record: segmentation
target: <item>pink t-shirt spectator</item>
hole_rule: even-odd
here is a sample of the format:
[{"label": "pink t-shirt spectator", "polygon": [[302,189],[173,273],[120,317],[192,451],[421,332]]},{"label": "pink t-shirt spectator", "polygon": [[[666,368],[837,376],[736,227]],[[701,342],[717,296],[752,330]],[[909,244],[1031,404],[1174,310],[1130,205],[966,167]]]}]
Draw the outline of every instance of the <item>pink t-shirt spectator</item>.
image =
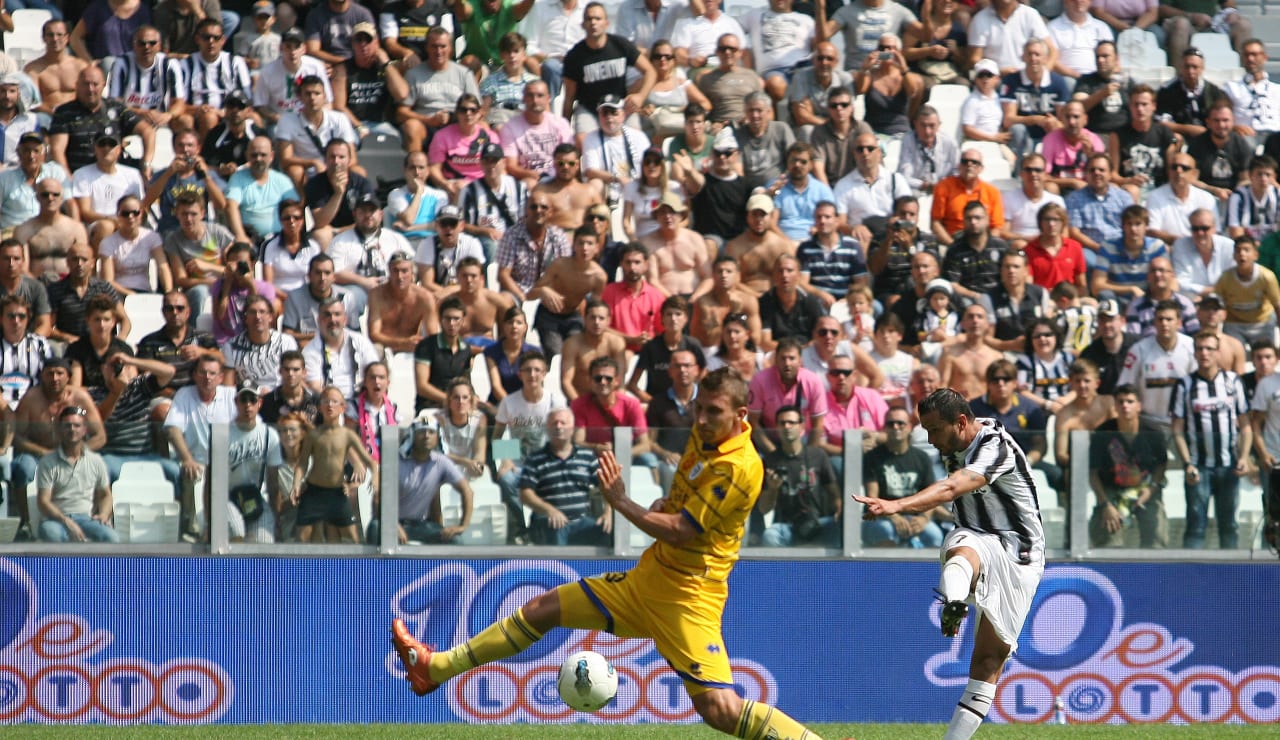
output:
[{"label": "pink t-shirt spectator", "polygon": [[[602,299],[611,309],[611,327],[626,336],[638,336],[647,331],[651,339],[663,333],[662,316],[662,305],[666,299],[662,292],[652,284],[645,281],[644,286],[637,296],[631,286],[624,282],[609,283],[602,292]],[[628,347],[635,353],[641,349],[642,344],[635,344]]]},{"label": "pink t-shirt spectator", "polygon": [[847,429],[863,429],[879,432],[883,428],[888,409],[888,405],[879,391],[863,387],[855,386],[849,400],[842,405],[831,391],[827,393],[828,412],[823,418],[823,427],[829,443],[839,447],[843,445],[843,432]]},{"label": "pink t-shirt spectator", "polygon": [[612,427],[623,426],[632,427],[634,437],[638,439],[647,432],[648,428],[643,408],[639,400],[630,394],[621,391],[616,394],[615,402],[607,415],[593,395],[583,395],[571,402],[570,407],[574,415],[575,427],[586,429],[585,442],[589,444],[611,443],[613,439]]},{"label": "pink t-shirt spectator", "polygon": [[1048,291],[1063,281],[1077,283],[1077,276],[1085,274],[1086,266],[1082,245],[1074,239],[1064,238],[1063,245],[1056,255],[1050,255],[1040,244],[1038,237],[1027,244],[1024,251],[1033,282]]},{"label": "pink t-shirt spectator", "polygon": [[750,382],[750,392],[749,411],[761,413],[761,428],[772,430],[775,426],[775,416],[778,409],[784,406],[797,404],[797,389],[801,389],[803,397],[800,404],[804,417],[806,432],[812,428],[813,422],[827,413],[827,391],[818,375],[807,369],[802,368],[798,371],[797,382],[789,389],[784,389],[777,367],[769,367],[757,373]]},{"label": "pink t-shirt spectator", "polygon": [[1061,129],[1048,133],[1043,141],[1042,153],[1048,164],[1049,174],[1055,177],[1064,177],[1084,180],[1086,160],[1094,152],[1106,152],[1106,148],[1098,135],[1086,129],[1082,133],[1081,141],[1072,146],[1068,141]]},{"label": "pink t-shirt spectator", "polygon": [[499,142],[497,134],[483,124],[470,136],[463,136],[457,124],[451,124],[435,132],[427,152],[431,163],[444,162],[443,173],[446,179],[464,179],[470,182],[480,178],[484,175],[481,160],[481,153],[486,144]]},{"label": "pink t-shirt spectator", "polygon": [[500,130],[501,142],[506,156],[516,158],[518,165],[545,175],[554,175],[553,151],[557,145],[573,142],[573,133],[570,124],[560,116],[548,112],[543,114],[543,122],[537,125],[531,124],[521,115],[516,116],[508,121]]},{"label": "pink t-shirt spectator", "polygon": [[1147,10],[1158,6],[1158,0],[1096,0],[1090,5],[1094,9],[1104,11],[1123,21],[1131,23]]}]

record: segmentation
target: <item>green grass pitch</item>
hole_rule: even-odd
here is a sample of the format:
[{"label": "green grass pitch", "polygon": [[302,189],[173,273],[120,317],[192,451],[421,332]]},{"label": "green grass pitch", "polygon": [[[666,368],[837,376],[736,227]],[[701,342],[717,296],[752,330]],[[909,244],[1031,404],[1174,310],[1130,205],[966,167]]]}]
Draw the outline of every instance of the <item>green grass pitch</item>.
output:
[{"label": "green grass pitch", "polygon": [[[363,740],[624,740],[711,740],[729,737],[699,725],[573,725],[544,726],[516,725],[374,725],[221,725],[192,727],[9,726],[2,732],[6,740],[31,738],[37,740],[134,740],[226,740],[230,738],[254,740],[310,740],[359,738]],[[984,725],[976,737],[980,740],[992,739],[1009,740],[1024,738],[1064,738],[1096,740],[1230,740],[1275,737],[1275,727],[1227,725],[1169,726],[1165,725],[1087,726]],[[943,725],[899,724],[824,724],[810,726],[826,740],[854,737],[858,740],[935,740],[943,734]]]}]

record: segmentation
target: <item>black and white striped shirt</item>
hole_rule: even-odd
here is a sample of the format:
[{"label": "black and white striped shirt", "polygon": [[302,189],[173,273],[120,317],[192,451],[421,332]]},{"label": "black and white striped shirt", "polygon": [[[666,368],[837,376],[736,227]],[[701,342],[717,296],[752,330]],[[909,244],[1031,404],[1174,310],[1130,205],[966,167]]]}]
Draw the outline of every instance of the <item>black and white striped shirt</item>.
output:
[{"label": "black and white striped shirt", "polygon": [[1248,234],[1259,240],[1276,230],[1280,222],[1280,187],[1273,185],[1267,190],[1262,199],[1255,198],[1251,185],[1247,183],[1236,188],[1228,200],[1226,227],[1243,227]]},{"label": "black and white striped shirt", "polygon": [[139,67],[136,57],[132,54],[112,58],[110,70],[109,98],[120,99],[130,108],[167,112],[174,101],[182,98],[186,88],[181,60],[173,59],[163,53],[158,53],[150,68],[144,70]]},{"label": "black and white striped shirt", "polygon": [[214,62],[206,62],[198,52],[182,60],[181,67],[186,89],[186,101],[193,105],[208,105],[214,108],[222,108],[224,96],[234,91],[239,91],[247,100],[251,99],[251,83],[249,71],[245,61],[242,57],[223,51]]},{"label": "black and white striped shirt", "polygon": [[19,402],[33,384],[37,383],[44,364],[52,355],[48,342],[42,335],[29,333],[15,344],[11,344],[7,339],[0,337],[0,389],[11,410],[15,410]]},{"label": "black and white striped shirt", "polygon": [[1019,562],[1024,564],[1043,559],[1045,541],[1036,488],[1031,476],[1031,467],[1023,451],[1000,423],[992,418],[979,418],[977,435],[966,449],[943,458],[947,474],[963,469],[985,477],[986,485],[955,500],[954,505],[958,525],[977,532],[996,535],[1002,539],[1009,554]]},{"label": "black and white striped shirt", "polygon": [[1186,420],[1185,433],[1191,456],[1190,462],[1200,468],[1219,467],[1234,467],[1236,460],[1238,421],[1248,409],[1242,382],[1234,372],[1221,370],[1211,379],[1206,379],[1196,372],[1182,378],[1174,396],[1173,417]]}]

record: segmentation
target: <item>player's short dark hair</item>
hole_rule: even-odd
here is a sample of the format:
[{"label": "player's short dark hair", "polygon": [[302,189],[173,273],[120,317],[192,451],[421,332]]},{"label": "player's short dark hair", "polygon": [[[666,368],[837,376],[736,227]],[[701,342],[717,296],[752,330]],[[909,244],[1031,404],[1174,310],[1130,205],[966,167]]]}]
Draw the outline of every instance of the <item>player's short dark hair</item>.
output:
[{"label": "player's short dark hair", "polygon": [[512,31],[503,35],[499,41],[498,45],[500,53],[506,53],[518,50],[523,50],[527,48],[527,40],[522,34]]},{"label": "player's short dark hair", "polygon": [[[1271,350],[1273,353],[1277,351],[1276,345],[1271,340],[1263,338],[1259,338],[1253,342],[1250,349],[1250,357],[1255,356],[1258,351],[1263,350]],[[4,301],[0,301],[0,307],[7,305]]]},{"label": "player's short dark hair", "polygon": [[905,333],[905,326],[901,318],[895,313],[891,311],[883,311],[880,316],[876,318],[874,325],[874,331],[878,332],[882,330],[895,330],[901,334]]},{"label": "player's short dark hair", "polygon": [[719,265],[727,262],[732,264],[740,269],[740,266],[737,258],[726,253],[718,254],[711,264],[713,268]]},{"label": "player's short dark hair", "polygon": [[962,417],[973,420],[975,416],[967,400],[958,392],[949,388],[939,388],[919,403],[918,411],[921,418],[928,413],[935,413],[946,423],[955,423]]},{"label": "player's short dark hair", "polygon": [[610,356],[605,355],[594,359],[589,366],[589,372],[593,374],[599,369],[608,367],[613,369],[619,375],[621,376],[622,370],[617,360]]},{"label": "player's short dark hair", "polygon": [[197,205],[203,208],[206,204],[204,193],[198,191],[190,190],[182,192],[175,197],[175,207]]},{"label": "player's short dark hair", "polygon": [[519,316],[524,316],[522,307],[519,305],[514,305],[507,308],[503,313],[500,320],[500,324],[505,324],[514,320]]},{"label": "player's short dark hair", "polygon": [[300,89],[304,87],[319,86],[324,86],[324,80],[322,77],[313,74],[304,76],[298,83],[297,87]]},{"label": "player's short dark hair", "polygon": [[571,153],[575,154],[579,154],[577,147],[571,143],[564,143],[555,147],[553,151],[553,158],[558,157],[562,155]]},{"label": "player's short dark hair", "polygon": [[904,195],[895,199],[893,203],[893,212],[896,214],[903,206],[914,204],[918,205],[920,200],[913,195]]},{"label": "player's short dark hair", "polygon": [[593,310],[599,308],[604,308],[611,316],[611,307],[601,299],[597,298],[592,298],[586,302],[583,308],[582,316],[584,317]]},{"label": "player's short dark hair", "polygon": [[1064,279],[1054,286],[1050,293],[1051,299],[1056,300],[1064,298],[1076,299],[1079,294],[1074,284]]},{"label": "player's short dark hair", "polygon": [[1144,224],[1149,223],[1149,211],[1142,205],[1135,204],[1126,207],[1121,213],[1121,223],[1130,220],[1141,220]]},{"label": "player's short dark hair", "polygon": [[213,363],[217,365],[220,372],[225,368],[225,363],[220,356],[211,354],[200,355],[195,362],[195,367],[210,363]]},{"label": "player's short dark hair", "polygon": [[967,216],[972,212],[980,210],[985,213],[987,209],[986,205],[979,200],[975,200],[967,202],[963,209],[963,215]]},{"label": "player's short dark hair", "polygon": [[466,306],[458,296],[451,295],[440,303],[438,314],[442,316],[445,311],[450,310],[457,310],[466,315]]},{"label": "player's short dark hair", "polygon": [[599,236],[594,228],[588,224],[584,224],[573,230],[573,240],[576,241],[580,238],[589,238],[594,241],[598,240]]},{"label": "player's short dark hair", "polygon": [[279,361],[279,365],[282,366],[287,362],[297,361],[302,362],[305,368],[305,358],[300,350],[289,350],[282,353]]},{"label": "player's short dark hair", "polygon": [[211,16],[206,18],[199,22],[196,28],[196,35],[197,37],[205,32],[212,27],[216,27],[220,29],[224,28],[220,17],[215,17]]},{"label": "player's short dark hair", "polygon": [[708,113],[707,109],[697,103],[690,103],[684,109],[683,114],[686,119],[693,117],[701,117],[705,119],[707,117]]},{"label": "player's short dark hair", "polygon": [[775,349],[775,357],[784,351],[793,349],[802,354],[804,347],[804,342],[797,337],[791,336],[787,336],[779,340]]},{"label": "player's short dark hair", "polygon": [[690,303],[684,296],[678,295],[672,295],[665,299],[661,307],[661,312],[664,313],[669,310],[681,311],[687,315],[690,314]]},{"label": "player's short dark hair", "polygon": [[793,413],[799,416],[800,420],[803,422],[804,418],[804,414],[802,410],[798,405],[792,404],[787,404],[777,409],[774,414],[775,425],[782,414],[787,413]]},{"label": "player's short dark hair", "polygon": [[1181,320],[1182,314],[1182,306],[1176,300],[1170,299],[1166,299],[1158,302],[1155,307],[1153,316],[1165,311],[1173,311]]},{"label": "player's short dark hair", "polygon": [[315,268],[316,266],[325,262],[333,263],[332,257],[322,251],[313,257],[308,264],[308,272]]},{"label": "player's short dark hair", "polygon": [[1111,395],[1115,398],[1117,398],[1122,395],[1132,395],[1141,403],[1141,396],[1138,389],[1134,384],[1129,383],[1125,383],[1116,386],[1113,390]]},{"label": "player's short dark hair", "polygon": [[[30,304],[26,297],[19,293],[14,292],[7,295],[0,299],[0,312],[14,306],[25,309],[30,307]],[[1257,348],[1257,342],[1253,347]]]},{"label": "player's short dark hair", "polygon": [[458,261],[455,271],[460,271],[464,268],[469,267],[479,267],[483,273],[484,266],[483,262],[474,256],[468,256]]},{"label": "player's short dark hair", "polygon": [[246,298],[243,311],[247,311],[250,306],[257,303],[261,303],[266,306],[269,312],[274,316],[275,310],[273,302],[264,295],[260,294],[255,294]]},{"label": "player's short dark hair", "polygon": [[624,258],[631,254],[641,254],[647,260],[649,256],[649,251],[643,244],[637,241],[632,241],[625,244],[622,248],[619,254],[620,258]]},{"label": "player's short dark hair", "polygon": [[1086,358],[1078,358],[1071,364],[1068,374],[1068,378],[1074,378],[1085,375],[1091,375],[1095,377],[1100,377],[1100,372],[1096,363]]},{"label": "player's short dark hair", "polygon": [[1198,343],[1202,340],[1209,339],[1213,339],[1216,343],[1220,345],[1219,335],[1211,329],[1202,329],[1196,333],[1193,338],[1193,342]]},{"label": "player's short dark hair", "polygon": [[1274,173],[1278,168],[1277,161],[1273,158],[1265,154],[1253,157],[1248,164],[1248,170],[1251,172],[1258,170],[1271,169]]},{"label": "player's short dark hair", "polygon": [[116,307],[116,302],[111,296],[100,293],[91,297],[86,304],[85,316],[94,313],[105,312],[114,315]]},{"label": "player's short dark hair", "polygon": [[699,385],[699,393],[714,394],[723,394],[728,396],[731,405],[736,408],[747,406],[749,398],[749,386],[747,382],[737,370],[731,367],[725,366],[710,372],[702,380]]}]

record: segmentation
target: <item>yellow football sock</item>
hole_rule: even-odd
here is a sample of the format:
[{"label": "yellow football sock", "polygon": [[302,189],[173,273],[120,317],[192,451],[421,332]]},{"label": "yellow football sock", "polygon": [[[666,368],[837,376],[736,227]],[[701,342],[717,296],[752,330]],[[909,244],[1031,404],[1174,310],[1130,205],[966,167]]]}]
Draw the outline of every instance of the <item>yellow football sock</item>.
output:
[{"label": "yellow football sock", "polygon": [[746,740],[822,740],[820,737],[781,711],[768,705],[744,699],[742,713],[739,719],[735,735]]},{"label": "yellow football sock", "polygon": [[469,640],[446,651],[437,652],[432,655],[428,672],[432,679],[438,681],[446,680],[473,668],[520,653],[539,640],[544,635],[532,627],[525,619],[520,608],[513,614],[492,624]]}]

